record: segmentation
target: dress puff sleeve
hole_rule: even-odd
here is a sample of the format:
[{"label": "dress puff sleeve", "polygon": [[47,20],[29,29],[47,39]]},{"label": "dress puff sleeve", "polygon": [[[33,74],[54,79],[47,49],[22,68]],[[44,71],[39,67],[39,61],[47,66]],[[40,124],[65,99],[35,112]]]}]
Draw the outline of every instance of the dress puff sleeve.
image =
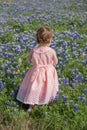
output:
[{"label": "dress puff sleeve", "polygon": [[52,56],[53,64],[54,66],[58,64],[58,59],[55,51],[53,49],[53,58]]}]

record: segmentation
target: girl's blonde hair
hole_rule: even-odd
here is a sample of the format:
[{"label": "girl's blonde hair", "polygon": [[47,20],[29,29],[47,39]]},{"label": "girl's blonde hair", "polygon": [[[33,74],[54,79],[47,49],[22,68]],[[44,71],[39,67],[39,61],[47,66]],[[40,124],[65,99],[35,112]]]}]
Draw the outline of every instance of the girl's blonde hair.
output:
[{"label": "girl's blonde hair", "polygon": [[36,36],[38,44],[44,44],[42,45],[46,44],[49,44],[52,37],[52,30],[48,27],[41,27],[41,28],[37,30],[37,32]]}]

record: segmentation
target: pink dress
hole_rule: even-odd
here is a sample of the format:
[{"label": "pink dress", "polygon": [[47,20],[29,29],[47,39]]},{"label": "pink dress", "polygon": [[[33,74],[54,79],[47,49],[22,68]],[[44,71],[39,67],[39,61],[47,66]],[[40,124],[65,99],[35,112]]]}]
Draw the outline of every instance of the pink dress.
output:
[{"label": "pink dress", "polygon": [[40,105],[44,104],[48,104],[51,100],[55,98],[56,95],[59,90],[58,85],[58,81],[57,72],[54,66],[55,65],[56,65],[58,61],[56,55],[55,51],[51,48],[46,46],[47,47],[42,47],[34,48],[32,52],[31,61],[33,65],[33,67],[29,69],[27,73],[24,78],[17,95],[17,100],[18,100],[24,103],[25,104],[32,104],[32,105],[36,104]]}]

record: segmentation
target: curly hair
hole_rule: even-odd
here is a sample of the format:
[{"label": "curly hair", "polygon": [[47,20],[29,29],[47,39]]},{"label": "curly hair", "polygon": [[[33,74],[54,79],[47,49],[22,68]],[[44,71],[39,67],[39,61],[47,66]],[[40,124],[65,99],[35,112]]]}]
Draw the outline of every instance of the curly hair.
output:
[{"label": "curly hair", "polygon": [[36,35],[38,44],[46,44],[50,43],[50,39],[52,38],[52,30],[48,27],[41,27],[41,28],[37,30],[37,34]]}]

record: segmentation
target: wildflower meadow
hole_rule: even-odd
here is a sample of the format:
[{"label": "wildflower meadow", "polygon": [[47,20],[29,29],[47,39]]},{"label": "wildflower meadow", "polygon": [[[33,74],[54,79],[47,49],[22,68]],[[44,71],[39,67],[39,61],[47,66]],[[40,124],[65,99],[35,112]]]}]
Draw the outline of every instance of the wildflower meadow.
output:
[{"label": "wildflower meadow", "polygon": [[[87,1],[85,0],[23,0],[0,0],[0,130],[87,130]],[[31,114],[27,112],[27,106],[16,100],[17,93],[20,86],[26,73],[33,64],[27,63],[27,58],[31,49],[36,45],[36,32],[38,28],[44,26],[48,26],[52,29],[53,33],[53,40],[51,46],[56,51],[58,58],[58,63],[56,67],[58,75],[59,83],[59,93],[57,93],[56,98],[48,105],[37,106],[37,104],[33,110]]]}]

